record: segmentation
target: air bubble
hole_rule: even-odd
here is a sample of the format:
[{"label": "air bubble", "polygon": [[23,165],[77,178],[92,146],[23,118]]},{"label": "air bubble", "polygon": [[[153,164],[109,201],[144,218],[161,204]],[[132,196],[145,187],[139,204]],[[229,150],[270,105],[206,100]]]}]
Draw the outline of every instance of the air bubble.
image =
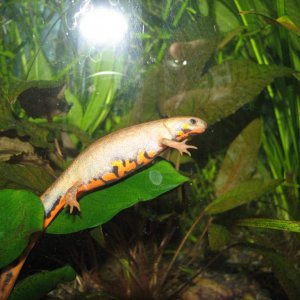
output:
[{"label": "air bubble", "polygon": [[149,176],[150,181],[155,185],[161,185],[162,181],[163,181],[163,177],[161,173],[155,170],[154,171],[150,171]]}]

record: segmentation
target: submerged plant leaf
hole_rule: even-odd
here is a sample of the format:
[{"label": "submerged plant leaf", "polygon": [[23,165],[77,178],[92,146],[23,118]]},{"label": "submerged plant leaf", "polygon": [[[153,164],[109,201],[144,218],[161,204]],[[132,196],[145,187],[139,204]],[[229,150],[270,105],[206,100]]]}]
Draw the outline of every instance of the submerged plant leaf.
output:
[{"label": "submerged plant leaf", "polygon": [[276,21],[281,25],[289,30],[293,32],[299,37],[300,37],[300,28],[291,20],[289,16],[282,16],[276,19]]},{"label": "submerged plant leaf", "polygon": [[[32,58],[32,61],[28,64],[30,68],[28,73],[26,77],[30,80],[49,80],[53,79],[53,74],[50,63],[48,61],[44,52],[42,48],[40,48],[37,52]],[[33,42],[35,43],[39,43],[39,41],[37,41],[36,35],[33,35]]]},{"label": "submerged plant leaf", "polygon": [[17,99],[20,94],[26,90],[33,88],[42,89],[50,88],[55,88],[59,87],[63,85],[63,81],[47,80],[20,80],[16,78],[15,79],[11,79],[10,88],[4,95],[4,96],[10,103],[14,103]]},{"label": "submerged plant leaf", "polygon": [[75,279],[76,274],[73,268],[69,266],[65,266],[54,270],[53,271],[41,272],[28,277],[20,282],[14,289],[9,299],[11,300],[34,299],[41,299],[45,296],[52,290],[56,288],[59,283],[67,282],[71,281]]},{"label": "submerged plant leaf", "polygon": [[218,38],[218,31],[216,30],[215,23],[209,18],[201,18],[197,23],[193,22],[185,28],[181,28],[174,35],[174,40],[168,47],[168,54],[159,66],[156,65],[149,68],[144,77],[144,83],[135,102],[130,116],[131,122],[136,123],[155,119],[165,114],[159,108],[159,103],[163,102],[167,99],[183,91],[187,91],[192,89],[196,86],[202,75],[205,67],[210,58],[216,50]]},{"label": "submerged plant leaf", "polygon": [[28,142],[24,142],[17,138],[10,138],[3,136],[5,137],[0,137],[0,161],[6,161],[12,158],[13,156],[18,155],[23,153],[30,154],[34,153],[34,148]]},{"label": "submerged plant leaf", "polygon": [[273,219],[261,218],[247,218],[245,219],[241,219],[237,220],[234,224],[238,226],[245,226],[261,228],[270,229],[280,230],[292,232],[296,232],[300,233],[300,222],[296,221],[282,220]]},{"label": "submerged plant leaf", "polygon": [[36,193],[40,194],[47,189],[49,185],[53,182],[54,178],[47,170],[46,168],[41,166],[30,164],[15,164],[0,162],[0,188],[10,188],[25,189],[30,190]]},{"label": "submerged plant leaf", "polygon": [[122,77],[122,73],[124,65],[124,54],[113,51],[103,51],[99,60],[90,62],[90,67],[93,73],[90,77],[91,81],[89,100],[83,113],[81,121],[80,128],[91,133],[93,133],[105,118],[111,109],[116,92],[120,85]]},{"label": "submerged plant leaf", "polygon": [[269,84],[277,77],[287,76],[292,74],[293,70],[288,68],[279,66],[259,65],[249,61],[235,60],[237,61],[228,61],[216,66],[212,67],[207,74],[203,76],[199,82],[198,87],[191,90],[182,92],[160,103],[161,114],[169,116],[182,115],[199,115],[211,125],[222,119],[232,114],[244,105],[252,100]]},{"label": "submerged plant leaf", "polygon": [[4,101],[6,100],[0,95],[0,132],[3,131],[10,129],[13,126],[14,122],[14,118],[11,112],[11,110],[8,101]]},{"label": "submerged plant leaf", "polygon": [[17,119],[13,116],[12,111],[10,107],[10,103],[12,104],[16,101],[18,97],[22,92],[31,88],[43,89],[46,88],[56,88],[62,85],[63,81],[45,81],[41,80],[37,81],[24,81],[16,79],[12,79],[10,84],[11,88],[6,91],[1,91],[0,102],[0,131],[15,130],[20,136],[24,136],[29,137],[29,141],[33,146],[40,147],[44,148],[49,146],[48,139],[49,141],[49,131],[48,129],[31,122],[24,120],[26,119],[21,120]]},{"label": "submerged plant leaf", "polygon": [[5,266],[18,257],[27,245],[32,233],[33,233],[43,230],[43,225],[44,211],[43,206],[39,198],[34,194],[30,192],[22,190],[14,190],[7,189],[3,190],[0,190],[0,207],[1,205],[0,214],[0,268]]},{"label": "submerged plant leaf", "polygon": [[89,194],[83,197],[80,201],[81,210],[80,215],[70,215],[69,210],[65,209],[54,221],[47,229],[47,233],[64,234],[78,231],[100,225],[106,222],[123,209],[127,208],[141,201],[148,201],[186,182],[188,178],[179,174],[167,161],[160,161],[154,165],[126,179],[111,186]]},{"label": "submerged plant leaf", "polygon": [[240,14],[254,14],[263,17],[266,22],[273,25],[280,25],[291,31],[297,35],[299,38],[300,36],[300,28],[294,23],[290,17],[286,15],[279,17],[276,19],[270,17],[261,13],[260,13],[253,11],[241,11]]},{"label": "submerged plant leaf", "polygon": [[256,200],[260,197],[276,188],[280,184],[281,180],[265,179],[251,179],[241,183],[237,185],[232,189],[225,193],[220,196],[212,202],[204,209],[207,214],[219,214],[237,207],[247,203],[251,201]]},{"label": "submerged plant leaf", "polygon": [[230,233],[225,226],[215,224],[211,224],[208,229],[208,239],[210,248],[214,251],[218,251],[224,248],[230,241]]},{"label": "submerged plant leaf", "polygon": [[275,275],[288,296],[288,298],[292,300],[296,300],[300,299],[300,284],[299,286],[300,278],[300,274],[298,270],[296,270],[292,262],[291,262],[286,258],[279,254],[264,248],[256,246],[251,246],[247,246],[247,247],[262,255],[266,259],[268,264],[272,267],[272,270]]},{"label": "submerged plant leaf", "polygon": [[261,122],[258,118],[249,124],[237,137],[231,144],[222,163],[221,167],[214,184],[215,186],[215,192],[217,196],[224,194],[238,184],[244,181],[249,179],[254,173],[256,169],[258,152],[260,146],[261,140]]},{"label": "submerged plant leaf", "polygon": [[49,132],[47,129],[40,127],[33,123],[29,122],[25,120],[19,120],[15,119],[11,112],[11,108],[6,100],[0,98],[0,132],[12,130],[16,130],[20,136],[28,136],[31,142],[34,146],[41,147],[45,147],[48,145],[48,141]]},{"label": "submerged plant leaf", "polygon": [[70,89],[66,89],[65,92],[65,96],[67,100],[72,106],[70,110],[67,115],[67,117],[68,123],[77,126],[79,129],[82,121],[83,113],[83,111],[82,106],[79,100],[75,94],[74,95]]}]

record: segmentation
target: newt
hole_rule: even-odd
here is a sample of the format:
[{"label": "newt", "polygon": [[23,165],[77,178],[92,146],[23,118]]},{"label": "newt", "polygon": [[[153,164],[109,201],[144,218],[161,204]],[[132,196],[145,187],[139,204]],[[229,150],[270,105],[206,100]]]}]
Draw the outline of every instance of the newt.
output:
[{"label": "newt", "polygon": [[[148,164],[156,157],[168,148],[173,148],[178,150],[181,155],[184,153],[190,155],[189,149],[197,149],[197,147],[186,144],[187,138],[193,135],[203,133],[207,127],[205,121],[195,117],[175,117],[171,118],[163,119],[136,125],[113,132],[97,140],[84,150],[56,180],[40,197],[44,207],[44,230],[64,207],[69,206],[71,214],[74,208],[80,211],[80,206],[77,199],[85,192],[104,186],[119,180],[138,169]],[[28,255],[38,239],[41,233],[37,233],[32,238],[28,246],[23,253],[15,262],[4,269],[0,276],[0,300],[6,300],[10,293],[21,269]]]}]

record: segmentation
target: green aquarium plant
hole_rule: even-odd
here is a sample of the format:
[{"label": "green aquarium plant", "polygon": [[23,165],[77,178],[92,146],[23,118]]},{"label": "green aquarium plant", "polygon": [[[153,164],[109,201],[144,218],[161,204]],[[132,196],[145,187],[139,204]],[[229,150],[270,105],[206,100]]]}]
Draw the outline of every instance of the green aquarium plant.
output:
[{"label": "green aquarium plant", "polygon": [[[234,250],[246,255],[251,252],[263,270],[268,266],[290,299],[299,299],[299,226],[299,76],[299,31],[297,1],[248,1],[179,1],[138,1],[116,6],[125,12],[132,25],[129,42],[123,42],[122,47],[91,45],[81,41],[77,31],[82,15],[89,10],[88,2],[40,1],[8,1],[1,3],[0,36],[0,178],[2,215],[0,219],[1,234],[0,266],[4,267],[18,257],[26,247],[31,234],[42,231],[43,208],[38,198],[78,153],[96,138],[119,127],[167,116],[198,115],[209,123],[211,131],[199,139],[199,153],[192,159],[167,155],[184,174],[178,172],[167,161],[161,161],[114,186],[84,196],[81,201],[82,213],[79,219],[64,210],[47,230],[45,241],[53,234],[79,240],[87,232],[90,248],[79,253],[91,258],[95,252],[105,252],[108,257],[105,264],[80,265],[76,259],[72,263],[80,273],[83,286],[95,281],[102,284],[97,289],[116,298],[146,295],[153,299],[173,299],[187,292],[196,279],[223,257],[231,257]],[[29,294],[39,298],[52,290],[58,283],[72,280],[76,273],[64,260],[59,266],[53,263],[52,270],[27,277],[15,290],[12,299],[24,299]],[[118,273],[112,278],[101,273],[102,265]],[[234,270],[248,274],[254,269],[250,264]],[[155,183],[163,178],[159,188]],[[96,267],[102,275],[94,274]]]}]

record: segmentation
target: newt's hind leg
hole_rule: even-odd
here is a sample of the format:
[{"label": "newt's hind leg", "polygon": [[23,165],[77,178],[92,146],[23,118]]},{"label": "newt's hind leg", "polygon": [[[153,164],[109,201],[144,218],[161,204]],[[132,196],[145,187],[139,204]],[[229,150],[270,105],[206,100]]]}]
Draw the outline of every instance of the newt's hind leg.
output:
[{"label": "newt's hind leg", "polygon": [[81,185],[82,184],[77,183],[68,189],[64,197],[65,199],[65,203],[64,207],[69,206],[70,206],[70,213],[72,213],[74,208],[75,207],[79,212],[80,210],[80,205],[78,201],[77,200],[77,196],[78,190]]}]

